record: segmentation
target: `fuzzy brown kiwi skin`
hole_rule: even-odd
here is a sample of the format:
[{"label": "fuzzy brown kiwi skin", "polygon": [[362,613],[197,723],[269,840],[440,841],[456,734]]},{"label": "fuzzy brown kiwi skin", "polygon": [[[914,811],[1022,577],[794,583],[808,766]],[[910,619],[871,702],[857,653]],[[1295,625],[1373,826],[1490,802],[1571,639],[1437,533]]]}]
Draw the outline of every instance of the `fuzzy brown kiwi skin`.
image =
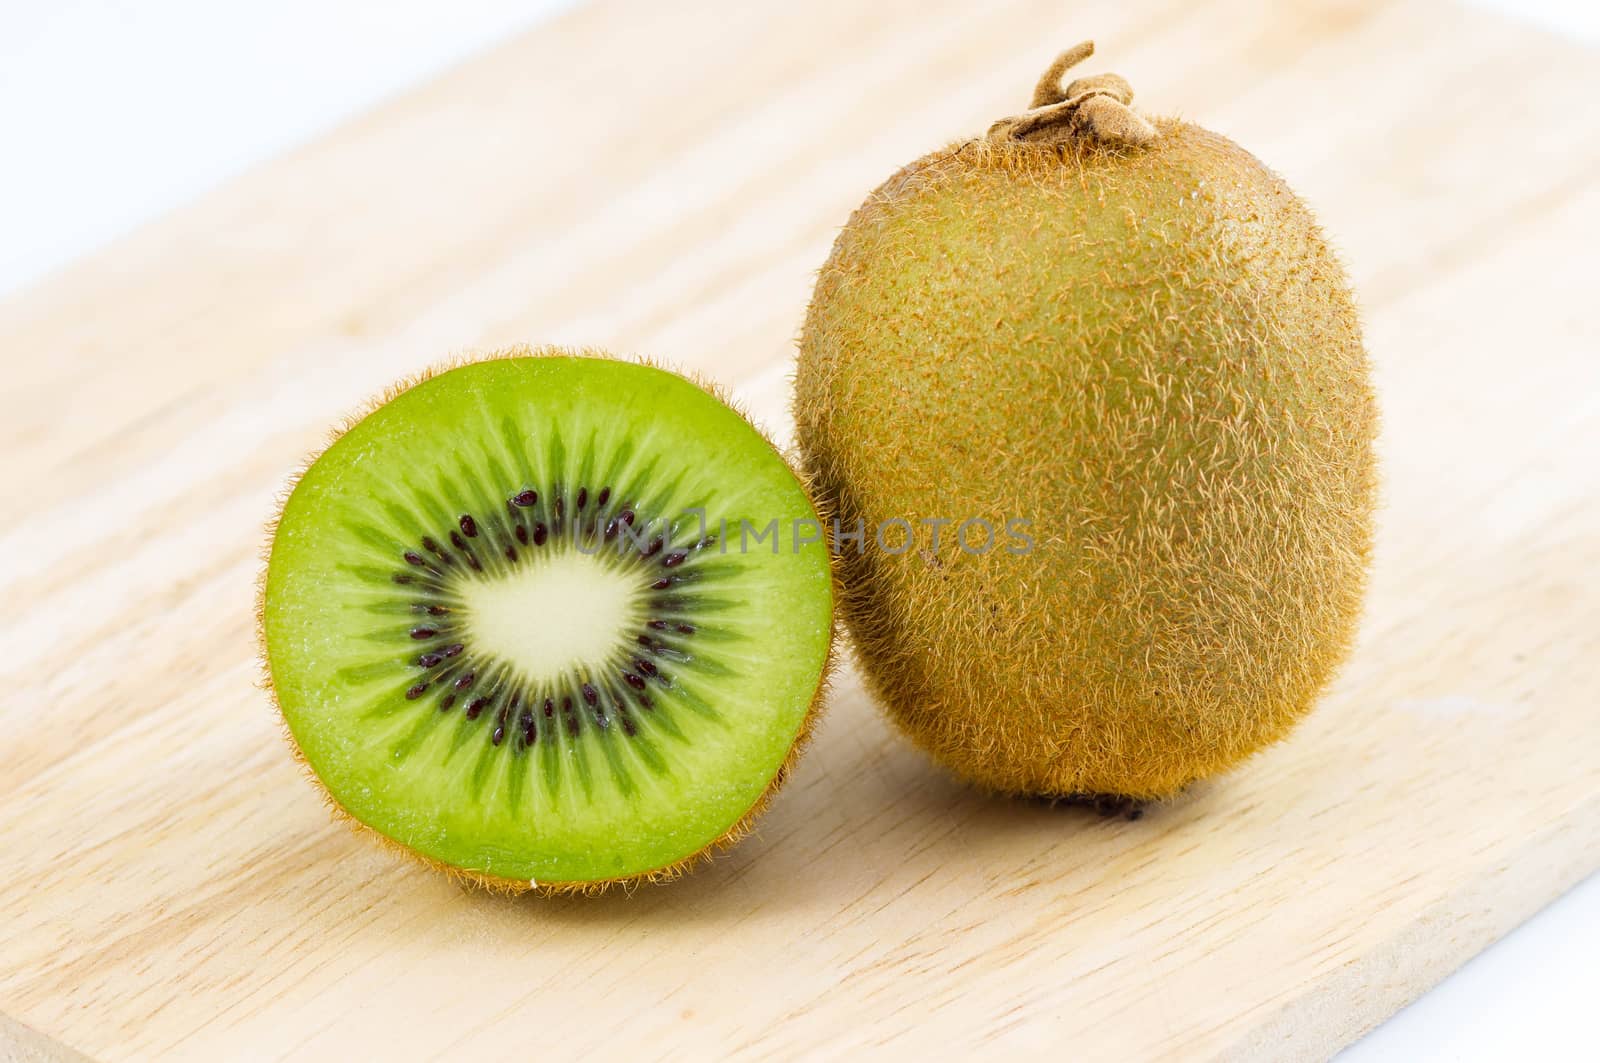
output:
[{"label": "fuzzy brown kiwi skin", "polygon": [[[1322,326],[1341,335],[1330,383],[1345,385],[1322,427],[1352,445],[1325,482],[1307,476],[1301,486],[1338,495],[1336,507],[1311,521],[1315,535],[1332,528],[1347,538],[1317,542],[1318,561],[1333,578],[1314,607],[1320,628],[1309,633],[1282,603],[1267,602],[1256,619],[1234,599],[1225,619],[1235,631],[1261,635],[1240,662],[1253,679],[1235,686],[1236,703],[1214,677],[1170,697],[1166,716],[1144,715],[1154,698],[1121,704],[1114,682],[1056,680],[1109,662],[1100,674],[1123,684],[1138,671],[1117,656],[1117,639],[1084,640],[1064,652],[1046,636],[1072,629],[1048,620],[1100,606],[1093,594],[1043,601],[1040,610],[1007,612],[1010,601],[997,600],[1002,621],[986,625],[969,601],[946,613],[938,582],[956,578],[951,567],[920,569],[914,561],[842,554],[844,594],[839,602],[868,685],[899,729],[957,775],[987,791],[1015,796],[1162,799],[1234,765],[1285,736],[1313,704],[1354,642],[1370,558],[1378,476],[1373,452],[1377,415],[1358,319],[1340,268],[1305,206],[1278,178],[1232,142],[1178,120],[1157,118],[1157,146],[1106,146],[1075,137],[1059,143],[1026,143],[989,138],[959,142],[902,168],[867,198],[845,228],[820,276],[802,335],[794,405],[798,442],[821,504],[836,510],[847,525],[905,516],[899,509],[942,473],[928,465],[929,455],[999,436],[980,410],[964,410],[942,423],[935,414],[952,411],[948,396],[985,396],[986,369],[1009,373],[1003,360],[982,369],[1001,347],[992,337],[1008,317],[1003,307],[961,325],[932,307],[940,344],[971,360],[935,357],[912,315],[896,316],[892,303],[856,301],[875,280],[874,263],[917,253],[907,237],[925,203],[965,181],[1009,183],[1019,190],[1056,181],[1091,185],[1105,168],[1136,168],[1174,147],[1231,156],[1242,169],[1217,178],[1219,195],[1257,181],[1281,218],[1292,218],[1308,251],[1304,269],[1325,272],[1331,316]],[[1029,471],[1046,475],[1087,434],[1040,421],[1040,432],[1056,431]],[[1266,679],[1273,640],[1294,638],[1298,660],[1280,690]],[[1038,706],[1049,727],[1034,727],[1020,712],[996,725],[976,692],[981,687],[999,704]],[[1108,510],[1094,513],[1147,531],[1163,526],[1154,513]],[[1193,601],[1174,585],[1139,600],[1187,609]],[[1063,561],[1054,572],[1037,573],[1032,588],[1063,586],[1069,566]],[[862,410],[910,410],[915,427],[863,415]],[[956,557],[956,571],[1000,578],[1006,574]],[[1026,375],[1025,366],[1005,378],[1012,389],[992,401],[1013,402]],[[1197,609],[1165,627],[1168,633],[1199,630]],[[1049,356],[1025,344],[1005,356],[1031,364]],[[1137,575],[1120,587],[1150,590],[1162,573]],[[994,663],[1002,648],[1022,664],[1009,671]],[[1185,711],[1198,719],[1195,739],[1183,739]],[[948,388],[939,373],[964,375],[965,388]],[[874,485],[892,482],[893,495],[864,486],[870,469]],[[1265,569],[1303,592],[1287,570]],[[989,215],[974,207],[972,226],[981,229]],[[1279,252],[1270,241],[1255,248],[1267,258]],[[1033,328],[1033,305],[1016,315]],[[1182,675],[1169,652],[1166,676]],[[1289,460],[1268,450],[1245,457]],[[1130,446],[1129,467],[1144,459]],[[939,233],[922,247],[943,247]]]},{"label": "fuzzy brown kiwi skin", "polygon": [[[265,607],[267,576],[272,548],[287,502],[306,471],[343,435],[370,414],[416,386],[456,368],[485,361],[539,357],[581,357],[615,361],[618,357],[600,349],[520,345],[486,352],[465,354],[446,359],[393,383],[334,426],[320,446],[305,457],[275,497],[273,513],[266,525],[256,581],[255,606],[258,684],[271,700],[284,741],[304,774],[313,784],[333,816],[357,833],[375,839],[386,848],[469,887],[502,895],[598,895],[614,887],[630,890],[639,885],[674,881],[748,836],[809,745],[816,724],[824,709],[838,659],[840,583],[837,554],[828,542],[833,607],[828,648],[821,672],[798,734],[782,764],[757,800],[725,831],[694,854],[638,874],[591,881],[539,881],[508,878],[451,865],[432,858],[372,828],[350,813],[322,783],[297,743],[278,700],[266,644]],[[797,479],[809,499],[816,497],[795,456],[783,454],[743,408],[716,383],[651,359],[641,358],[632,361],[678,375],[731,408],[761,437]],[[825,530],[832,525],[818,509]]]}]

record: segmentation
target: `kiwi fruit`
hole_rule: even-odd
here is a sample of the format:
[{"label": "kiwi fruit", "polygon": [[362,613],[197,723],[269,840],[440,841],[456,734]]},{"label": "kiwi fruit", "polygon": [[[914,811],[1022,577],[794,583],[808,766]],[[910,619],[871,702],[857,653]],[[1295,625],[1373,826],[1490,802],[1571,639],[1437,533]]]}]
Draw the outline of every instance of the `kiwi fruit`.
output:
[{"label": "kiwi fruit", "polygon": [[1352,644],[1368,566],[1376,488],[1376,407],[1356,309],[1343,271],[1306,206],[1276,174],[1231,140],[1185,121],[1139,114],[1127,81],[1109,74],[1062,83],[1064,71],[1093,50],[1082,44],[1051,64],[1027,111],[905,166],[870,195],[845,225],[819,275],[801,335],[794,405],[799,445],[820,507],[838,519],[843,610],[869,685],[901,728],[957,774],[991,790],[1036,796],[1158,798],[1220,771],[1285,735],[1313,704]]},{"label": "kiwi fruit", "polygon": [[521,349],[435,371],[399,385],[344,429],[296,478],[274,526],[261,586],[260,631],[266,677],[293,745],[336,809],[429,864],[495,888],[579,889],[672,876],[743,831],[787,774],[820,704],[832,643],[833,595],[829,550],[812,505],[790,466],[745,418],[703,387],[661,368],[560,349]]}]

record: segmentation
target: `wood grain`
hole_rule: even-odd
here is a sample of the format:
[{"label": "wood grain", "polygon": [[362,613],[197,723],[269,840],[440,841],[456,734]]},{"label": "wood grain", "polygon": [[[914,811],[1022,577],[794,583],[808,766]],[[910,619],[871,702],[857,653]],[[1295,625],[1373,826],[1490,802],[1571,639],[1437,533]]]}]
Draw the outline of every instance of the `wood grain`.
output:
[{"label": "wood grain", "polygon": [[[826,3],[591,4],[138,232],[0,307],[7,487],[0,505],[0,858],[0,1055],[78,1051],[102,1058],[542,1056],[831,1057],[858,1050],[1098,1057],[1320,1057],[1358,1035],[1600,864],[1600,379],[1591,256],[1600,238],[1600,132],[1582,101],[1600,98],[1594,55],[1481,14],[1428,2],[1184,3]],[[283,477],[332,420],[388,381],[451,352],[526,340],[600,344],[668,359],[727,381],[781,436],[794,329],[833,232],[864,193],[898,164],[1015,110],[1053,50],[1090,34],[1151,110],[1180,112],[1246,143],[1308,195],[1342,245],[1363,298],[1385,411],[1386,511],[1361,647],[1323,706],[1292,740],[1134,823],[985,798],[952,783],[889,732],[847,671],[812,751],[752,841],[684,882],[595,899],[511,900],[465,892],[333,826],[286,753],[254,673],[251,600],[261,526]]]}]

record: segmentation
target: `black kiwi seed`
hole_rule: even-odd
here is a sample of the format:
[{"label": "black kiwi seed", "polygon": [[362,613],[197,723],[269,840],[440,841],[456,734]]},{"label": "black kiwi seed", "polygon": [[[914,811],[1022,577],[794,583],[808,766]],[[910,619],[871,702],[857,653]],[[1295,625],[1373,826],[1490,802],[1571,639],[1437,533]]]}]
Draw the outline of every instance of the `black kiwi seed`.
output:
[{"label": "black kiwi seed", "polygon": [[[414,540],[421,548],[402,551],[403,568],[388,574],[393,585],[407,588],[409,610],[435,619],[406,629],[410,640],[431,644],[413,659],[421,673],[403,693],[406,701],[428,700],[438,713],[449,713],[461,700],[464,720],[475,723],[487,713],[493,717],[486,735],[490,747],[503,748],[508,733],[517,738],[508,748],[516,755],[541,741],[539,718],[551,721],[543,739],[559,743],[582,740],[585,714],[597,732],[618,732],[632,740],[649,740],[650,733],[632,713],[656,711],[649,689],[653,683],[670,696],[674,685],[650,658],[666,658],[693,666],[694,656],[658,639],[694,634],[694,625],[675,619],[697,599],[679,594],[641,599],[653,613],[632,633],[638,649],[629,650],[626,633],[620,632],[614,665],[596,678],[571,673],[534,683],[519,677],[505,662],[470,647],[459,597],[463,566],[492,578],[534,561],[516,547],[542,548],[551,545],[596,554],[597,540],[612,541],[641,519],[632,503],[623,503],[609,516],[614,490],[609,484],[593,491],[581,484],[572,489],[551,487],[546,493],[555,522],[548,524],[527,511],[539,504],[542,490],[529,486],[506,496],[507,521],[482,524],[469,512],[460,512],[453,525],[434,535],[418,529]],[[641,596],[714,572],[714,568],[684,568],[693,553],[711,541],[681,542],[663,525],[664,534],[654,535],[646,545],[613,546],[617,563],[637,568]],[[485,539],[493,547],[480,561],[472,540]],[[569,489],[574,511],[586,515],[569,523],[565,519]]]}]

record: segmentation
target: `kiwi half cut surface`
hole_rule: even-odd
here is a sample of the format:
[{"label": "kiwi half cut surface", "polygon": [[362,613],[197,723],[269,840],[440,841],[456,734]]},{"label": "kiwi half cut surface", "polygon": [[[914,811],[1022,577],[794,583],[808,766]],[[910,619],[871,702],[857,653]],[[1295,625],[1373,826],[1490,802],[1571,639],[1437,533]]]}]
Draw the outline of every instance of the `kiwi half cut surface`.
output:
[{"label": "kiwi half cut surface", "polygon": [[786,773],[820,699],[831,647],[833,603],[828,547],[802,485],[768,441],[727,404],[682,377],[652,366],[556,350],[521,350],[435,373],[398,389],[346,430],[298,477],[275,527],[262,589],[261,632],[268,679],[295,746],[339,809],[415,854],[486,884],[512,888],[578,886],[668,876],[741,831]]}]

